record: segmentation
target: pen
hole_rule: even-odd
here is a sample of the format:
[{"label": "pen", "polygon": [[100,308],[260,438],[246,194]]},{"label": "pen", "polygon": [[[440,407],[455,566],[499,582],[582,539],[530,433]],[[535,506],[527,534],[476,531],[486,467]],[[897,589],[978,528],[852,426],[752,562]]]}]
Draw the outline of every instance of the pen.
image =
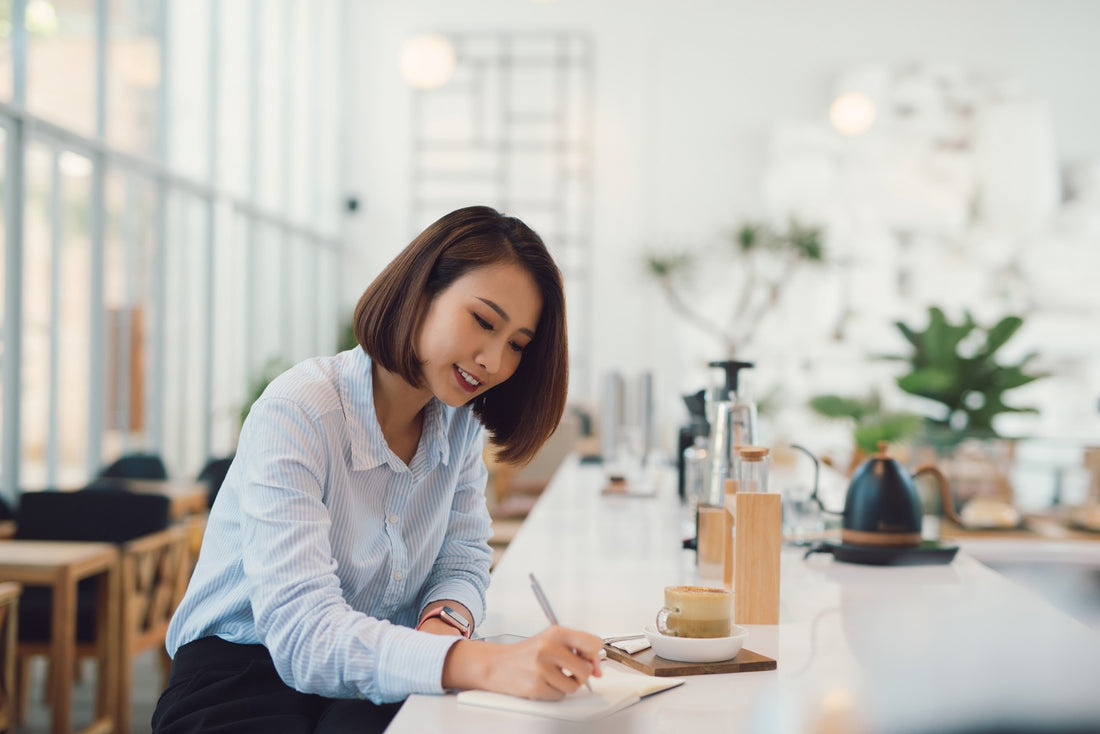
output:
[{"label": "pen", "polygon": [[[550,604],[534,574],[530,572],[531,587],[545,615],[551,624],[557,626],[559,622]],[[585,684],[589,691],[592,691],[590,683],[587,679]],[[578,652],[574,649],[574,653]]]}]

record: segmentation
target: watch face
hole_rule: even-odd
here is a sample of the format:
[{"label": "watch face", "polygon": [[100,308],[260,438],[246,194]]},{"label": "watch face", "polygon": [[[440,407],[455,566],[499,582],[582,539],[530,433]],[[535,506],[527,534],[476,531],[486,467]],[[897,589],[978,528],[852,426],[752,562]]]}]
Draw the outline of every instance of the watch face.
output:
[{"label": "watch face", "polygon": [[442,606],[440,615],[444,620],[460,629],[464,634],[468,632],[470,626],[464,617],[448,606]]}]

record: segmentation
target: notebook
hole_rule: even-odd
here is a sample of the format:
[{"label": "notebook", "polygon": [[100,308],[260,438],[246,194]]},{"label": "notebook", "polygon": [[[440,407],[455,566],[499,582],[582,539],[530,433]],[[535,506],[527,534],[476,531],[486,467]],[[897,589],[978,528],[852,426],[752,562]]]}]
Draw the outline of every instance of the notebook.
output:
[{"label": "notebook", "polygon": [[620,670],[608,665],[603,667],[603,677],[589,679],[593,688],[590,693],[584,686],[560,701],[535,701],[493,692],[473,690],[460,692],[457,697],[460,704],[490,708],[572,721],[584,721],[601,718],[623,709],[652,694],[681,685],[685,678],[661,678]]}]

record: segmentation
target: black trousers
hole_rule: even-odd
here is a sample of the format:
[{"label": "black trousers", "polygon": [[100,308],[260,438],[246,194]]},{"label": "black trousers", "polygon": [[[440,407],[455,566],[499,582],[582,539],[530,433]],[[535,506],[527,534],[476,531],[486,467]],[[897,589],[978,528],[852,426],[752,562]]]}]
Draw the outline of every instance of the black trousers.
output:
[{"label": "black trousers", "polygon": [[173,662],[168,684],[157,705],[152,718],[153,731],[157,734],[205,733],[264,734],[376,734],[384,731],[401,706],[401,702],[378,705],[366,700],[332,699],[296,691],[282,681],[266,648],[261,645],[244,645],[227,642],[217,637],[208,637],[189,643],[178,650]]}]

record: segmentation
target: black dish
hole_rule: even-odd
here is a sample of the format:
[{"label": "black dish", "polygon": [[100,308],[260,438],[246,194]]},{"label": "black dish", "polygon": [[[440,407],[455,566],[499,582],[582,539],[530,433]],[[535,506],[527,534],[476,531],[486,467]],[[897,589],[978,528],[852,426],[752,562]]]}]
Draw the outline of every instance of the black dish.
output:
[{"label": "black dish", "polygon": [[804,558],[816,553],[831,553],[837,561],[873,565],[939,565],[951,563],[958,550],[959,546],[934,540],[925,540],[920,546],[906,547],[872,546],[830,542],[823,542],[815,545],[806,551]]}]

